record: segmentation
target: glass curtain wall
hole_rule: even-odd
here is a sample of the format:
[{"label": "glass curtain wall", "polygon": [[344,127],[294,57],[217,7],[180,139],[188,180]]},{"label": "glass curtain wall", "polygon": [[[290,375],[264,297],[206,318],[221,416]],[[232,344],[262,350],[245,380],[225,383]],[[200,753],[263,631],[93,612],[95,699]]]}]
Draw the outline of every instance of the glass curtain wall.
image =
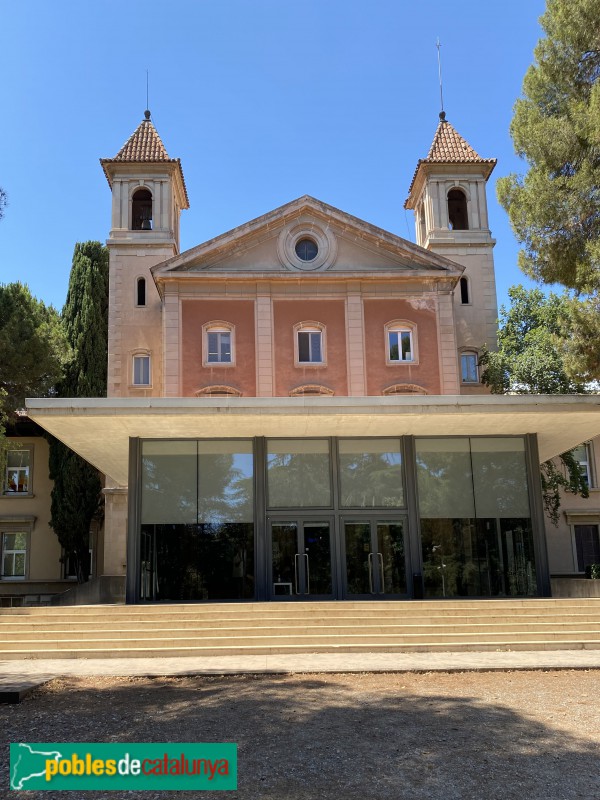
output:
[{"label": "glass curtain wall", "polygon": [[520,438],[452,438],[443,439],[417,439],[415,443],[425,597],[482,596],[527,596],[537,594],[535,563],[528,491],[524,440]]},{"label": "glass curtain wall", "polygon": [[142,442],[141,539],[141,599],[181,601],[245,599],[254,597],[254,499],[253,482],[254,470],[252,442],[243,440],[163,441],[151,440]]}]

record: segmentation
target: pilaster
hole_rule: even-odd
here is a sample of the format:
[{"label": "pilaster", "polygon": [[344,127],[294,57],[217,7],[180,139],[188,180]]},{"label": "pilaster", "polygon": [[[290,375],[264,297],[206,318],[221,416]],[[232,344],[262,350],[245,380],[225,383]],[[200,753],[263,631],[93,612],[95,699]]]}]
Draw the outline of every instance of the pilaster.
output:
[{"label": "pilaster", "polygon": [[362,298],[359,286],[351,284],[348,287],[348,294],[346,304],[347,357],[348,363],[348,391],[350,396],[366,396],[365,350],[364,333],[364,315]]},{"label": "pilaster", "polygon": [[256,366],[257,374],[256,379],[257,397],[271,397],[274,393],[273,339],[274,335],[273,324],[273,309],[270,285],[265,282],[260,282],[257,286],[256,311],[255,323],[256,327]]}]

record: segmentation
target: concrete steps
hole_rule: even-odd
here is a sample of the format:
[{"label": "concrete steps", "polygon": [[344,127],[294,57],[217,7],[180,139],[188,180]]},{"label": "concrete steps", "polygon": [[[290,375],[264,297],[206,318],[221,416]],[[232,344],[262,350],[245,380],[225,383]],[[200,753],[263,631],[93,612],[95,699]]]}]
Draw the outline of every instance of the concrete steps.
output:
[{"label": "concrete steps", "polygon": [[326,602],[121,606],[85,606],[0,609],[0,660],[50,658],[176,657],[345,652],[444,652],[508,650],[600,649],[600,598],[572,599]]}]

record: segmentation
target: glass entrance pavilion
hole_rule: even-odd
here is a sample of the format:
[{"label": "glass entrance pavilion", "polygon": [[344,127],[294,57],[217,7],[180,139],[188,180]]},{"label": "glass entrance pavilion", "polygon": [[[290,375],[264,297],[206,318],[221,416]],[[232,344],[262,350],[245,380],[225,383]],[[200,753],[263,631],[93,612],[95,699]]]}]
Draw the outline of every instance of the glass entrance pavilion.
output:
[{"label": "glass entrance pavilion", "polygon": [[139,505],[129,545],[129,599],[133,602],[164,601],[283,600],[433,597],[513,597],[545,594],[544,577],[535,565],[545,561],[543,542],[532,518],[530,495],[535,491],[528,466],[528,437],[265,438],[243,439],[137,440],[134,466]]},{"label": "glass entrance pavilion", "polygon": [[547,596],[551,593],[539,464],[600,433],[600,405],[597,396],[442,396],[392,397],[141,398],[39,399],[28,401],[29,416],[106,475],[106,510],[98,581],[125,586],[128,603],[239,601],[268,601],[518,597]]}]

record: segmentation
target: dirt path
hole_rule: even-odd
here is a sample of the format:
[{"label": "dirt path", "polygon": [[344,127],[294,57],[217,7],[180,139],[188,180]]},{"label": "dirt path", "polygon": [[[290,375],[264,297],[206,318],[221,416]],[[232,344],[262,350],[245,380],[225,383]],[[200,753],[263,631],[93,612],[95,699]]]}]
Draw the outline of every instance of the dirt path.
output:
[{"label": "dirt path", "polygon": [[[124,797],[145,800],[192,797],[255,800],[469,800],[598,800],[600,796],[600,671],[549,671],[543,672],[387,674],[337,674],[163,678],[73,678],[54,681],[17,707],[0,707],[0,719],[5,741],[121,741],[125,742],[232,741],[239,744],[239,792],[155,793],[150,791],[122,793]],[[0,778],[0,797],[28,800],[79,800],[75,792],[8,792],[8,756],[7,747]],[[107,797],[97,792],[84,792],[82,798]],[[118,800],[119,792],[112,792],[108,799]]]}]

